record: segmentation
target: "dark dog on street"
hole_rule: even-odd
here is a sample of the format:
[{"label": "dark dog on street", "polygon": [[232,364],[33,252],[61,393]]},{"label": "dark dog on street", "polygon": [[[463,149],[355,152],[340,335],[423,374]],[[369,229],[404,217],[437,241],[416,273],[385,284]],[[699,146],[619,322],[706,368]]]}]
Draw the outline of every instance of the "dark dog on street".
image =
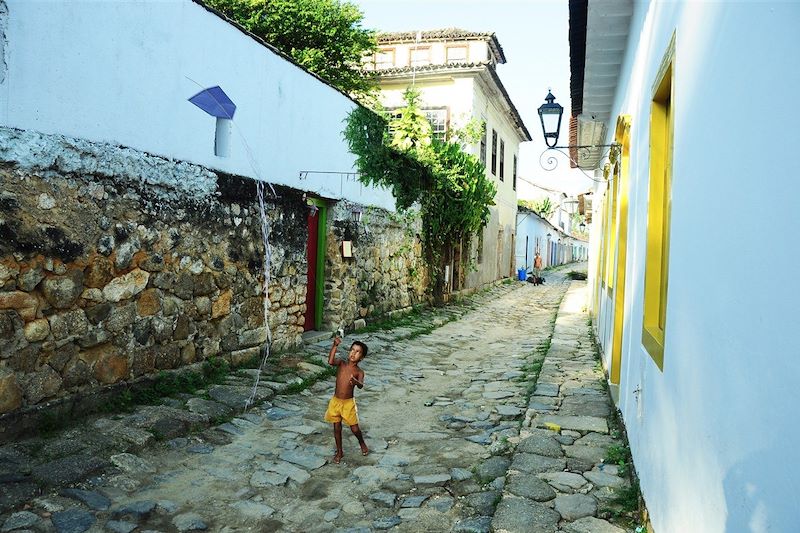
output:
[{"label": "dark dog on street", "polygon": [[531,276],[527,278],[527,281],[535,285],[540,285],[544,284],[544,278],[540,276],[531,275]]}]

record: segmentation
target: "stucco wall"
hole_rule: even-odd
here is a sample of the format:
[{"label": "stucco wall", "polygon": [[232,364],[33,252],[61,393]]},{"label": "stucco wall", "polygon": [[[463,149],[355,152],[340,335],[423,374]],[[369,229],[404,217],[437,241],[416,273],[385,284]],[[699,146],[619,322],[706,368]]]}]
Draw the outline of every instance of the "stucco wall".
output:
[{"label": "stucco wall", "polygon": [[[0,125],[126,146],[173,159],[187,161],[224,172],[302,188],[333,199],[346,198],[390,209],[394,206],[390,192],[363,186],[341,173],[353,172],[354,159],[342,138],[343,120],[356,103],[191,0],[144,0],[136,2],[93,2],[4,0],[9,15],[3,19],[6,75],[0,75]],[[214,156],[215,120],[186,100],[203,88],[220,85],[237,106],[231,138],[231,157]],[[301,178],[302,171],[321,171]]]},{"label": "stucco wall", "polygon": [[[800,370],[796,334],[796,295],[800,293],[800,282],[794,272],[800,258],[795,237],[786,237],[781,228],[796,228],[795,184],[786,155],[795,152],[798,138],[794,116],[782,109],[800,93],[800,41],[796,38],[800,7],[797,3],[740,3],[635,2],[630,38],[612,116],[631,115],[630,202],[622,372],[619,401],[654,530],[661,532],[711,531],[791,531],[797,527],[796,479],[800,471],[794,458],[800,437],[795,421]],[[668,291],[663,371],[658,368],[641,343],[649,171],[649,125],[653,82],[672,35],[676,36],[673,91],[674,132]],[[602,302],[601,313],[607,315],[611,302]]]},{"label": "stucco wall", "polygon": [[467,48],[467,57],[465,62],[472,63],[479,63],[488,61],[488,49],[487,42],[483,40],[453,40],[446,43],[442,42],[431,42],[383,44],[380,45],[381,50],[394,50],[394,67],[406,67],[410,66],[411,54],[412,50],[423,50],[428,49],[429,53],[428,57],[431,64],[445,64],[447,57],[446,46],[454,46]]}]

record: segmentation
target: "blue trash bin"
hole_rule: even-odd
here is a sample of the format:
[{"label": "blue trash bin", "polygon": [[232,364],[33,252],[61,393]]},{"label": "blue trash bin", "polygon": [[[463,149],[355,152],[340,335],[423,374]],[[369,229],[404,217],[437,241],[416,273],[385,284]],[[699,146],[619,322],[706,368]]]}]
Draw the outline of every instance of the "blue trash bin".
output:
[{"label": "blue trash bin", "polygon": [[527,276],[526,275],[526,269],[522,268],[520,269],[518,269],[518,277],[519,281],[526,281]]}]

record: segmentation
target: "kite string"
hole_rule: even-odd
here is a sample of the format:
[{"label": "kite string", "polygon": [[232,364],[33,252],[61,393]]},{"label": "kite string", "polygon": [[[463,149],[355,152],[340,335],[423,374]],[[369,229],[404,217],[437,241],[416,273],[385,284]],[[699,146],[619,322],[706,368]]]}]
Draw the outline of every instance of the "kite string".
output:
[{"label": "kite string", "polygon": [[245,412],[254,402],[256,397],[261,374],[262,370],[270,355],[272,339],[271,328],[269,323],[271,303],[269,297],[269,289],[271,278],[271,258],[272,252],[269,240],[270,232],[270,228],[266,212],[264,186],[262,181],[257,181],[257,192],[261,221],[262,237],[264,245],[264,258],[263,299],[264,327],[266,327],[267,337],[267,343],[264,345],[262,358],[256,373],[256,377],[252,391],[245,403]]},{"label": "kite string", "polygon": [[[270,315],[271,303],[269,297],[269,288],[271,280],[271,259],[272,253],[270,241],[270,227],[267,215],[264,184],[268,185],[274,199],[278,196],[272,184],[264,179],[257,162],[243,132],[239,127],[237,122],[231,116],[230,121],[234,126],[245,148],[245,152],[252,171],[256,177],[256,189],[261,225],[261,231],[264,248],[264,272],[262,289],[263,293],[263,303],[264,325],[267,335],[267,341],[263,348],[263,355],[256,373],[255,381],[250,395],[245,402],[244,411],[246,412],[250,406],[254,404],[262,371],[271,352],[272,335],[270,324]],[[209,93],[218,105],[222,106],[221,102],[213,94]],[[203,89],[202,85],[185,75],[185,77]]]}]

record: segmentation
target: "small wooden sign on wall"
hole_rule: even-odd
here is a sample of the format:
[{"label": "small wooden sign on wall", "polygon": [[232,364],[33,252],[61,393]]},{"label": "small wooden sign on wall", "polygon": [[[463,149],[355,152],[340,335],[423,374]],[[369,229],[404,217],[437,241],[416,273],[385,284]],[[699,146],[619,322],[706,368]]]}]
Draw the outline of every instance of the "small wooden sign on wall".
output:
[{"label": "small wooden sign on wall", "polygon": [[342,241],[342,257],[345,258],[352,258],[352,241]]}]

